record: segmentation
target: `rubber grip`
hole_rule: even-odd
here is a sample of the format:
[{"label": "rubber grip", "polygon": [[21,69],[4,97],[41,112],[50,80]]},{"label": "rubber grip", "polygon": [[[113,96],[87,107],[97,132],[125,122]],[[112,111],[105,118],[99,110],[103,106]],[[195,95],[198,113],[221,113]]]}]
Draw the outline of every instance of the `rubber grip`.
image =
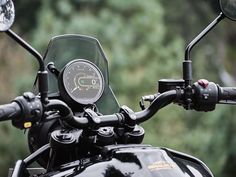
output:
[{"label": "rubber grip", "polygon": [[12,120],[12,119],[16,118],[21,115],[21,107],[15,102],[13,102],[8,104],[2,105],[0,105],[0,121]]},{"label": "rubber grip", "polygon": [[222,100],[236,100],[236,87],[220,87],[219,92],[219,101]]}]

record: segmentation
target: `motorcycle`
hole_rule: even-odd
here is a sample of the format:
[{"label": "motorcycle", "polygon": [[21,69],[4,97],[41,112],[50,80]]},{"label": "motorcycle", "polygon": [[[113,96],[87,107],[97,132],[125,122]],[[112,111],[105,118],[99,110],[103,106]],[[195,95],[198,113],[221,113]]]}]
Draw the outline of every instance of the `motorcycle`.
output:
[{"label": "motorcycle", "polygon": [[[140,102],[141,111],[135,112],[125,105],[120,107],[109,84],[108,63],[104,52],[98,40],[90,36],[78,35],[63,35],[52,38],[48,46],[45,56],[43,57],[28,43],[10,29],[14,21],[15,14],[13,0],[0,0],[0,31],[4,32],[36,58],[39,64],[39,69],[37,75],[37,94],[27,92],[16,98],[11,103],[0,106],[0,121],[10,120],[16,128],[28,130],[28,143],[31,154],[23,160],[18,160],[13,170],[9,170],[9,176],[16,177],[61,177],[70,176],[83,177],[87,176],[106,177],[153,177],[184,177],[188,176],[205,177],[213,177],[212,171],[201,161],[192,156],[166,148],[160,148],[142,144],[145,132],[140,124],[148,120],[162,108],[172,103],[179,105],[188,110],[205,111],[214,111],[216,104],[236,104],[236,87],[222,87],[203,78],[192,84],[192,63],[190,59],[191,50],[204,36],[226,17],[232,20],[236,20],[236,0],[218,0],[222,11],[217,18],[212,22],[187,46],[183,63],[183,79],[178,80],[166,79],[159,80],[158,93],[151,95],[143,96]],[[39,164],[41,168],[29,168],[35,161]],[[145,102],[150,102],[149,106],[145,106]]]}]

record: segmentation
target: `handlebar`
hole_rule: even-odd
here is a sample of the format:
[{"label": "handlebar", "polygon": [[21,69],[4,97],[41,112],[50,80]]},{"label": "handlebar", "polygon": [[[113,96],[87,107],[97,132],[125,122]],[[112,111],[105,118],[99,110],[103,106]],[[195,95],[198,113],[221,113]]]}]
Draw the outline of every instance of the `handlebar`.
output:
[{"label": "handlebar", "polygon": [[[143,122],[147,120],[151,117],[159,110],[165,106],[171,103],[175,100],[177,95],[177,91],[175,90],[171,90],[159,95],[152,103],[149,107],[142,111],[138,112],[126,112],[122,111],[118,113],[111,115],[105,115],[86,117],[77,117],[75,116],[71,117],[63,118],[64,121],[70,125],[77,128],[86,128],[90,126],[104,127],[105,126],[120,126],[138,124]],[[126,108],[122,108],[126,110],[128,109]]]},{"label": "handlebar", "polygon": [[[127,107],[121,107],[121,112],[110,115],[98,115],[91,110],[85,110],[85,117],[78,117],[74,116],[72,111],[68,105],[62,101],[58,100],[49,100],[49,103],[47,105],[43,105],[40,98],[28,92],[22,96],[15,99],[12,103],[3,105],[0,106],[0,121],[11,120],[14,126],[21,129],[28,128],[33,125],[33,124],[42,120],[43,114],[45,111],[56,110],[60,113],[61,120],[66,124],[73,127],[78,128],[84,129],[90,127],[98,127],[111,126],[115,127],[124,126],[133,126],[140,123],[144,122],[150,118],[162,108],[169,104],[174,102],[185,107],[185,92],[184,88],[180,88],[175,90],[170,90],[163,93],[157,95],[155,99],[151,102],[150,106],[143,110],[138,112],[134,112]],[[236,87],[221,87],[213,82],[209,82],[205,80],[200,80],[192,85],[192,93],[191,108],[200,111],[211,111],[215,109],[215,105],[219,103],[229,104],[236,103]],[[31,124],[24,124],[29,123]]]},{"label": "handlebar", "polygon": [[[92,117],[88,118],[84,117],[82,118],[74,117],[70,119],[71,125],[78,128],[85,128],[91,126],[92,123],[99,127],[106,126],[123,126],[126,124],[133,123],[138,124],[144,122],[150,118],[162,108],[166,106],[171,103],[175,102],[182,105],[184,104],[184,90],[176,90],[171,90],[163,93],[157,96],[154,100],[149,107],[142,111],[133,113],[135,118],[131,119],[129,115],[123,113],[119,113],[111,115],[105,115]],[[231,104],[234,99],[236,102],[236,87],[221,87],[212,82],[208,82],[203,85],[199,82],[196,82],[193,87],[193,98],[191,107],[197,111],[211,111],[215,109],[215,105],[219,103],[226,103]]]},{"label": "handlebar", "polygon": [[147,108],[142,111],[135,113],[138,123],[141,123],[147,120],[160,110],[162,108],[166,106],[174,101],[178,95],[181,96],[181,93],[176,91],[177,90],[172,90],[163,93],[157,96],[148,108]]}]

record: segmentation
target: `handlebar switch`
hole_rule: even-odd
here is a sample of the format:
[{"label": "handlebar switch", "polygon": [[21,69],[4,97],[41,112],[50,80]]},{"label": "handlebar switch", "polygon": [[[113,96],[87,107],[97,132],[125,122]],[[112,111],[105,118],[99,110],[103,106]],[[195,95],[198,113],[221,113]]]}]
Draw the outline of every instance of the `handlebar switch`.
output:
[{"label": "handlebar switch", "polygon": [[39,98],[34,95],[34,94],[30,92],[27,92],[22,95],[24,96],[20,96],[12,101],[18,103],[21,108],[22,112],[21,117],[19,117],[15,119],[12,120],[12,124],[16,127],[20,129],[24,129],[29,128],[34,124],[39,121],[43,114],[43,107],[41,102]]},{"label": "handlebar switch", "polygon": [[193,103],[192,108],[196,110],[197,111],[205,111],[205,112],[209,111],[213,111],[215,108],[215,106],[218,102],[218,88],[216,84],[212,82],[208,82],[207,80],[203,79],[202,79],[195,83],[194,82],[193,89],[194,90]]},{"label": "handlebar switch", "polygon": [[23,92],[23,97],[29,102],[34,100],[35,99],[35,95],[33,93],[29,92],[25,92],[24,94]]}]

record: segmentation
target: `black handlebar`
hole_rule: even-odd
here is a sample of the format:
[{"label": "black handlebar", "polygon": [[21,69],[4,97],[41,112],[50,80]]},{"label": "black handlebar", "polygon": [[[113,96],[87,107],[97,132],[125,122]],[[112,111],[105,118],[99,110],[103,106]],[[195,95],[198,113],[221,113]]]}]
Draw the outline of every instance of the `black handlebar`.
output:
[{"label": "black handlebar", "polygon": [[120,126],[138,124],[143,122],[147,120],[151,117],[159,110],[163,107],[171,103],[175,100],[177,95],[177,91],[175,90],[171,90],[159,95],[152,103],[149,107],[142,111],[134,113],[126,113],[122,112],[111,115],[104,115],[85,117],[76,117],[76,116],[64,118],[63,119],[66,123],[73,127],[80,128],[85,128],[95,126],[99,127],[110,126]]},{"label": "black handlebar", "polygon": [[[126,124],[133,123],[139,124],[149,119],[162,108],[166,106],[171,103],[175,102],[179,104],[184,104],[184,90],[171,90],[158,95],[154,100],[149,107],[142,111],[134,113],[135,118],[131,119],[129,115],[123,113],[119,113],[111,115],[106,115],[96,116],[88,118],[86,117],[80,118],[75,116],[66,121],[72,126],[79,128],[85,128],[90,126],[93,124],[99,127],[106,126],[122,126]],[[193,89],[193,98],[192,109],[195,109],[197,111],[211,111],[215,109],[215,105],[219,103],[229,104],[236,103],[232,100],[236,100],[236,87],[221,87],[215,83],[204,80],[204,84],[201,79],[198,82],[194,84]]]},{"label": "black handlebar", "polygon": [[[184,90],[170,90],[158,95],[153,101],[148,108],[142,111],[138,112],[128,113],[122,112],[111,115],[91,115],[91,113],[84,117],[68,116],[62,118],[66,123],[73,127],[80,128],[82,129],[95,126],[95,127],[112,126],[117,127],[115,126],[120,126],[138,124],[144,122],[150,118],[162,108],[166,106],[171,103],[175,102],[179,104],[184,104]],[[210,111],[214,110],[216,103],[223,103],[220,101],[235,100],[236,98],[236,87],[221,87],[212,82],[203,83],[198,82],[193,85],[193,100],[192,109],[199,111]],[[65,109],[71,109],[64,104],[61,111],[65,113]]]},{"label": "black handlebar", "polygon": [[[61,120],[66,124],[73,127],[82,129],[90,127],[97,127],[112,126],[116,127],[123,126],[133,126],[136,124],[142,123],[150,118],[159,110],[169,104],[174,102],[184,106],[185,98],[185,92],[182,88],[180,89],[172,90],[159,94],[152,102],[149,107],[139,112],[134,112],[127,107],[122,107],[119,113],[111,115],[98,115],[91,110],[85,110],[85,117],[78,117],[74,116],[72,110],[63,101],[57,100],[49,100],[49,102],[43,109],[43,105],[41,102],[39,97],[37,97],[31,93],[26,93],[22,96],[15,99],[12,103],[0,106],[0,121],[12,120],[14,126],[21,129],[30,127],[25,127],[25,123],[30,122],[30,125],[42,120],[43,112],[53,110],[57,110],[60,114]],[[221,87],[212,82],[209,82],[205,80],[200,80],[194,84],[192,88],[193,92],[191,108],[200,111],[211,111],[215,109],[215,105],[219,103],[229,104],[236,103],[236,87]]]},{"label": "black handlebar", "polygon": [[135,113],[136,117],[138,123],[141,123],[147,120],[154,115],[157,111],[171,103],[175,100],[178,95],[178,93],[181,98],[181,94],[179,91],[179,94],[176,90],[172,90],[163,93],[157,96],[148,108],[147,108],[142,111]]},{"label": "black handlebar", "polygon": [[70,117],[72,118],[64,121],[70,125],[70,126],[82,129],[90,127],[98,127],[113,126],[115,126],[113,127],[122,125],[124,118],[122,114],[116,113],[118,114],[108,115],[92,117],[94,118],[91,121],[89,118],[85,117],[75,117],[77,116]]}]

